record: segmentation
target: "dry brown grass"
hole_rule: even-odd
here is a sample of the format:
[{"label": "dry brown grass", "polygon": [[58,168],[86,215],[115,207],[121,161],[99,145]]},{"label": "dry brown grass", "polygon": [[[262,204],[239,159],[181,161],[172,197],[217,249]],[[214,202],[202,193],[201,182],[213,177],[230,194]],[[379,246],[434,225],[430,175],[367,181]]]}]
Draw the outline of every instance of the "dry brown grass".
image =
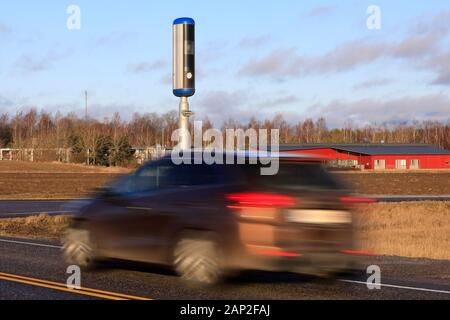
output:
[{"label": "dry brown grass", "polygon": [[346,182],[355,189],[358,193],[374,195],[450,195],[450,170],[433,171],[397,171],[365,172],[351,173],[353,172],[343,173],[335,173],[337,177]]},{"label": "dry brown grass", "polygon": [[120,173],[125,173],[130,172],[130,169],[118,167],[112,167],[110,168],[94,166],[89,166],[82,164],[68,164],[57,162],[38,162],[16,161],[0,161],[0,172],[3,173]]},{"label": "dry brown grass", "polygon": [[382,203],[372,205],[370,209],[359,212],[356,216],[356,236],[360,249],[366,250],[385,255],[390,255],[410,257],[419,257],[437,259],[450,259],[450,202],[429,202],[393,203]]},{"label": "dry brown grass", "polygon": [[129,173],[130,169],[120,168],[109,168],[88,166],[76,164],[46,163],[15,161],[0,161],[0,200],[9,200],[13,199],[17,200],[30,199],[68,199],[84,197],[94,189],[104,185],[114,179],[123,174]]},{"label": "dry brown grass", "polygon": [[71,218],[67,216],[51,216],[43,214],[38,216],[33,216],[22,218],[6,218],[0,219],[0,236],[34,239],[42,239],[55,240],[59,239],[66,228],[67,228]]},{"label": "dry brown grass", "polygon": [[[384,255],[450,260],[450,202],[412,202],[410,203],[392,203],[374,204],[367,210],[359,212],[356,216],[356,237],[359,249],[373,252]],[[70,218],[66,216],[55,216],[41,215],[23,218],[8,218],[0,219],[0,236],[42,239],[60,239],[63,232],[68,225]]]},{"label": "dry brown grass", "polygon": [[118,177],[118,174],[100,173],[95,174],[91,173],[59,173],[55,174],[41,173],[4,173],[0,172],[0,199],[15,199],[19,200],[30,199],[71,199],[85,197],[94,189],[108,183]]}]

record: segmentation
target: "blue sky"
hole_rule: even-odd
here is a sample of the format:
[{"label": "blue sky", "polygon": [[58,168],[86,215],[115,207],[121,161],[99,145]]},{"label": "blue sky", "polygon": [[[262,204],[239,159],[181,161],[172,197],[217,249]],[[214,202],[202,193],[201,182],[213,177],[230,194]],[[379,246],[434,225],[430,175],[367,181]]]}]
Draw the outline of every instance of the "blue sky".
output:
[{"label": "blue sky", "polygon": [[[375,123],[421,120],[449,121],[450,116],[450,1],[287,1],[117,1],[51,0],[35,2],[19,0],[1,3],[0,8],[0,112],[16,112],[34,107],[40,110],[84,113],[83,91],[89,90],[90,115],[98,118],[111,117],[117,110],[125,120],[135,112],[165,112],[176,109],[178,102],[171,92],[171,26],[173,19],[182,16],[192,16],[197,22],[196,46],[197,58],[197,93],[190,101],[197,118],[209,117],[217,124],[230,117],[247,120],[252,116],[262,119],[281,112],[289,122],[294,122],[310,117],[325,116],[331,127],[351,122],[356,125]],[[72,3],[81,8],[81,29],[69,31],[66,26],[67,8]],[[373,4],[381,7],[381,30],[370,30],[366,27],[367,7]]]}]

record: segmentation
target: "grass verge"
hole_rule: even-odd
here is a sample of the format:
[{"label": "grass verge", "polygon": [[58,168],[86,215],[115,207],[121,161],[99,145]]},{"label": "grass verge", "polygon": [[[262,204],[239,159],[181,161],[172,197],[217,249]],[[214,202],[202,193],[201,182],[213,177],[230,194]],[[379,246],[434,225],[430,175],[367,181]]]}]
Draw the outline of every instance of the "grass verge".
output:
[{"label": "grass verge", "polygon": [[356,237],[357,243],[360,249],[366,250],[385,255],[438,259],[445,259],[450,260],[450,202],[437,202],[428,201],[424,202],[386,203],[373,204],[368,210],[360,211],[355,215]]},{"label": "grass verge", "polygon": [[68,226],[70,220],[70,216],[51,216],[44,214],[34,216],[15,218],[4,218],[0,219],[0,236],[33,239],[59,240],[64,231]]}]

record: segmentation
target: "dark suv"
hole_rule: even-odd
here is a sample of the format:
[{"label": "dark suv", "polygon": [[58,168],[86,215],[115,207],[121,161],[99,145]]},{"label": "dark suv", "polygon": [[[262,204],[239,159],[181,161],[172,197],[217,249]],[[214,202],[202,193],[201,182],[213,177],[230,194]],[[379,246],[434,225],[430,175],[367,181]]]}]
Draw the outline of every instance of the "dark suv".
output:
[{"label": "dark suv", "polygon": [[[357,199],[349,197],[343,187],[322,166],[321,162],[292,156],[280,158],[279,173],[273,176],[261,175],[261,164],[249,164],[251,156],[247,155],[244,160],[247,164],[189,164],[175,165],[170,157],[145,164],[134,173],[121,179],[97,194],[80,209],[63,239],[63,251],[68,262],[85,268],[97,259],[113,258],[172,266],[185,279],[206,283],[214,283],[234,269],[251,269],[294,272],[321,275],[328,275],[348,270],[352,263],[352,216],[349,208]],[[235,161],[241,156],[234,154]]]}]

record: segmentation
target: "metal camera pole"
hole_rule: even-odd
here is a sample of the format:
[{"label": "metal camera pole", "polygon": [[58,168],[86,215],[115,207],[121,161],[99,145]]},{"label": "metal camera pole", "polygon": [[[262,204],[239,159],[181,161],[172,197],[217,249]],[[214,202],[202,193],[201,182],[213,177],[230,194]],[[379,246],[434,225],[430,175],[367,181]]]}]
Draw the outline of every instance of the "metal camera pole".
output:
[{"label": "metal camera pole", "polygon": [[173,23],[173,94],[180,98],[179,111],[179,128],[180,132],[179,141],[179,147],[184,150],[189,149],[191,145],[189,130],[189,119],[193,114],[189,109],[188,97],[195,95],[195,21],[191,18],[178,18]]},{"label": "metal camera pole", "polygon": [[189,106],[188,97],[181,97],[180,99],[179,110],[179,129],[181,130],[180,145],[183,150],[187,150],[190,146],[189,139],[189,119],[192,114],[193,113],[189,110]]}]

